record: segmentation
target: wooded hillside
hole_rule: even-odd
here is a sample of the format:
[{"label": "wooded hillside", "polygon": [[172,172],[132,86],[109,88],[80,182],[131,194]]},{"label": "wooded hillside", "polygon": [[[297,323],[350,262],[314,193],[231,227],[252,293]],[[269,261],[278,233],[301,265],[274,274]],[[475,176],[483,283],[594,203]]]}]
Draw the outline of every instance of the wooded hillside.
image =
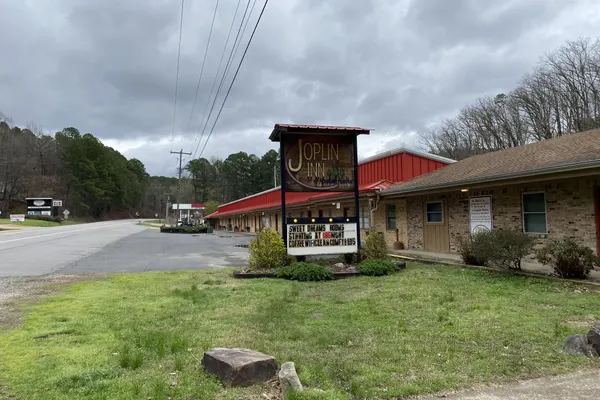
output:
[{"label": "wooded hillside", "polygon": [[[0,114],[0,209],[5,214],[25,211],[24,198],[29,197],[49,196],[62,200],[75,217],[99,219],[133,217],[137,211],[143,217],[164,216],[168,196],[174,202],[203,202],[207,204],[207,213],[216,210],[217,206],[274,187],[279,175],[279,153],[272,149],[261,156],[239,152],[222,159],[199,159],[190,161],[185,167],[184,177],[180,188],[175,177],[150,177],[143,163],[136,159],[127,159],[117,151],[103,144],[90,133],[83,134],[71,127],[51,135],[36,127],[20,128],[11,123],[10,119]],[[543,56],[537,69],[523,78],[513,91],[479,99],[464,108],[453,118],[446,120],[422,134],[429,152],[455,159],[600,127],[600,40],[580,39],[566,44],[554,52]]]},{"label": "wooded hillside", "polygon": [[36,127],[21,128],[12,124],[10,119],[0,114],[0,209],[6,217],[11,212],[25,212],[25,198],[47,196],[63,200],[64,207],[68,208],[73,216],[81,218],[102,219],[135,217],[136,213],[144,217],[164,216],[168,197],[173,202],[207,202],[207,213],[215,210],[218,205],[274,186],[274,167],[278,167],[278,152],[270,151],[260,157],[242,152],[232,154],[224,160],[216,159],[209,161],[203,158],[189,162],[180,189],[177,183],[177,178],[150,176],[140,160],[127,158],[117,151],[104,145],[101,141],[90,133],[82,134],[75,128],[69,127],[53,135],[45,133]]},{"label": "wooded hillside", "polygon": [[478,99],[472,104],[463,107],[455,117],[446,120],[422,134],[424,141],[430,152],[458,160],[477,154],[506,148],[600,127],[600,41],[587,38],[567,43],[552,53],[542,56],[536,69],[524,77],[514,90],[493,96]]}]

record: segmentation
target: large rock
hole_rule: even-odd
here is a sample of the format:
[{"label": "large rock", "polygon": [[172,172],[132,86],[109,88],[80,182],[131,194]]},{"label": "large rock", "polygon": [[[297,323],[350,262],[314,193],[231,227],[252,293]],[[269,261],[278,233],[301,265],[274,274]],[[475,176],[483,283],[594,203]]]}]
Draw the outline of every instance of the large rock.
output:
[{"label": "large rock", "polygon": [[563,347],[564,351],[569,354],[574,355],[592,357],[597,356],[596,352],[590,345],[587,340],[586,336],[582,335],[570,335],[566,340]]},{"label": "large rock", "polygon": [[588,342],[595,351],[596,353],[600,355],[600,323],[598,323],[588,332],[587,336],[587,340]]},{"label": "large rock", "polygon": [[295,364],[292,362],[287,362],[282,365],[280,370],[278,376],[283,392],[285,393],[290,389],[298,391],[302,391],[303,387],[300,381],[295,368]]},{"label": "large rock", "polygon": [[240,386],[244,387],[269,380],[275,376],[279,368],[277,360],[273,357],[253,350],[237,348],[214,348],[205,352],[202,363],[206,371],[210,374],[218,377],[225,386]]}]

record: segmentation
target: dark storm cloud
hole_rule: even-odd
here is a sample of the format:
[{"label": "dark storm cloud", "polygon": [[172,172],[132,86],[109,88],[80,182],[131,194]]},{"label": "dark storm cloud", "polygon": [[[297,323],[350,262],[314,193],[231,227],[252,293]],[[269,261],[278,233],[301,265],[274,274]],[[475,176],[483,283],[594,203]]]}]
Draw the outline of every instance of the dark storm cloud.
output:
[{"label": "dark storm cloud", "polygon": [[[510,90],[541,54],[576,36],[595,34],[593,18],[598,7],[593,0],[530,0],[489,2],[477,0],[371,0],[365,1],[271,0],[204,156],[221,155],[243,150],[260,154],[273,145],[266,138],[274,122],[364,125],[377,130],[371,138],[363,140],[363,154],[414,140],[413,132],[454,112],[478,96]],[[159,158],[173,146],[192,151],[199,147],[193,140],[199,130],[237,1],[220,0],[215,27],[189,131],[188,126],[215,1],[186,0],[175,135],[188,134],[171,144],[173,106],[180,2],[175,0],[31,0],[26,2],[0,0],[0,109],[22,125],[32,121],[53,131],[72,125],[85,132],[91,132],[144,161],[152,173],[172,173]],[[263,3],[258,0],[243,40],[204,137],[206,138]],[[235,37],[237,25],[247,3],[242,0],[231,40]]]}]

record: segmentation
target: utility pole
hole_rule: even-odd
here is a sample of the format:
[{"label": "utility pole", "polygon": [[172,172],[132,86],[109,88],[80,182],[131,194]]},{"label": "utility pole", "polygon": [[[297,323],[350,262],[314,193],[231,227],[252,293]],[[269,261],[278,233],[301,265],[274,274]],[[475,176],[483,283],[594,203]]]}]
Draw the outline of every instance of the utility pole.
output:
[{"label": "utility pole", "polygon": [[177,152],[170,151],[170,154],[179,154],[179,160],[178,179],[178,183],[177,204],[177,209],[179,215],[179,210],[181,199],[181,185],[182,165],[182,157],[184,154],[187,155],[192,155],[192,153],[186,153],[181,149],[179,150],[181,151]]},{"label": "utility pole", "polygon": [[274,172],[274,187],[277,187],[277,171],[276,166],[275,164],[273,168]]},{"label": "utility pole", "polygon": [[169,212],[170,198],[170,194],[167,198],[166,207],[165,222],[165,226],[169,221]]}]

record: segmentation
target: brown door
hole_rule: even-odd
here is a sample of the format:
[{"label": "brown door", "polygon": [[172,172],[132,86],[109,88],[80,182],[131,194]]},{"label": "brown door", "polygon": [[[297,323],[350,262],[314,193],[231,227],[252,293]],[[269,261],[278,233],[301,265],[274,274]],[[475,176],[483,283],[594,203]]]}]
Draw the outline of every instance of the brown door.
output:
[{"label": "brown door", "polygon": [[446,203],[444,200],[426,201],[424,208],[424,224],[423,228],[424,242],[424,250],[436,252],[449,252],[449,229]]}]

